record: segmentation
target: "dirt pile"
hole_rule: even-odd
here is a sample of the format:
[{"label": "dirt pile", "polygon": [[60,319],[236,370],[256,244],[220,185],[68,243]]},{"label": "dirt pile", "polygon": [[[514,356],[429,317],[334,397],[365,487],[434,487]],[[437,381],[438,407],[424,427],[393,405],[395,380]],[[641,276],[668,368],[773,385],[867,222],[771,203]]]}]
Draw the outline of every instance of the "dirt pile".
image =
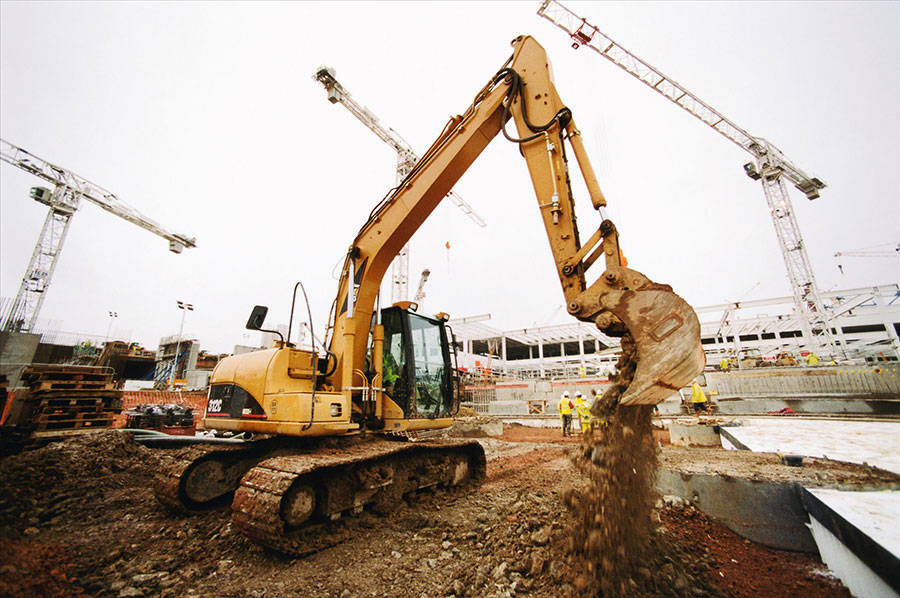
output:
[{"label": "dirt pile", "polygon": [[28,528],[25,524],[33,525],[58,518],[64,513],[69,517],[82,508],[90,509],[90,498],[102,495],[106,490],[140,484],[142,479],[149,480],[159,461],[159,454],[135,443],[129,434],[107,430],[83,435],[8,457],[0,461],[0,477],[3,481],[0,491],[0,527],[13,527],[27,532]]}]

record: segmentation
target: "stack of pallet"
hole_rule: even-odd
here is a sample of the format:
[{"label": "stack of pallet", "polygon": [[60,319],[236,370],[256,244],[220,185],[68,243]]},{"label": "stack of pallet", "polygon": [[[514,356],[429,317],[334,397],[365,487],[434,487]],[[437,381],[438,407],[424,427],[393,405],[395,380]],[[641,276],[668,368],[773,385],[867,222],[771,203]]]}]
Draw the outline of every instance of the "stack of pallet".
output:
[{"label": "stack of pallet", "polygon": [[16,393],[17,412],[16,425],[21,430],[30,430],[33,438],[70,435],[87,431],[112,427],[113,417],[121,412],[122,404],[121,398],[122,392],[116,389],[113,380],[113,371],[108,368],[65,365],[33,365],[25,368],[20,381],[27,386],[27,391]]}]

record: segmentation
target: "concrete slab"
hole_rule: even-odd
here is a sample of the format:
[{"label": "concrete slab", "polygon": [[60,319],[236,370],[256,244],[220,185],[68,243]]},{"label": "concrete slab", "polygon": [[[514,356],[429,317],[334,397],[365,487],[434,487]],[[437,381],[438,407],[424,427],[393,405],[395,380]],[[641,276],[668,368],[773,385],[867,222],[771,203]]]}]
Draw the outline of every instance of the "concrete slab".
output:
[{"label": "concrete slab", "polygon": [[898,596],[900,589],[900,529],[895,523],[900,516],[900,491],[851,492],[828,489],[803,488],[800,493],[804,506],[810,515],[811,529],[823,560],[829,568],[837,574],[855,596]]},{"label": "concrete slab", "polygon": [[900,474],[900,422],[799,419],[787,416],[782,418],[757,418],[741,420],[742,426],[728,427],[728,432],[751,450],[762,452],[777,452],[829,458],[854,463],[865,463]]},{"label": "concrete slab", "polygon": [[857,528],[900,559],[900,527],[896,524],[900,518],[900,491],[862,492],[850,492],[832,489],[808,488],[806,489]]}]

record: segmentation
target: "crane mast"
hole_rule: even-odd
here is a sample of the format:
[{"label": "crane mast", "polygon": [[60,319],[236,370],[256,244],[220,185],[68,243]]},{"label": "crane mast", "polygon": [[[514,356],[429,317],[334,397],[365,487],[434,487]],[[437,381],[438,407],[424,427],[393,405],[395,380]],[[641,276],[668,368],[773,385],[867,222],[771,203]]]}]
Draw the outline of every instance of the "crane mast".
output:
[{"label": "crane mast", "polygon": [[422,271],[416,292],[413,300],[417,305],[418,309],[422,307],[422,302],[426,295],[424,289],[426,283],[430,275],[430,270],[426,268]]},{"label": "crane mast", "polygon": [[33,330],[53,274],[68,230],[72,215],[79,209],[81,200],[85,199],[114,214],[169,241],[169,250],[179,254],[185,247],[195,247],[195,239],[171,232],[125,203],[112,193],[69,170],[53,164],[7,141],[0,139],[0,159],[40,178],[54,186],[52,190],[41,187],[31,187],[30,196],[35,200],[48,206],[49,210],[4,328],[8,331],[27,332]]},{"label": "crane mast", "polygon": [[[397,154],[396,180],[398,184],[412,171],[419,157],[407,142],[394,130],[381,124],[378,118],[365,107],[359,104],[353,97],[336,79],[335,70],[328,67],[320,67],[313,78],[318,81],[326,88],[328,100],[332,103],[340,103],[361,122],[387,144],[392,147]],[[408,299],[409,274],[409,242],[400,251],[392,264],[392,273],[391,302],[404,301]],[[485,227],[486,223],[463,198],[451,190],[447,195],[456,206],[480,227]]]},{"label": "crane mast", "polygon": [[819,178],[809,175],[788,160],[778,148],[763,138],[753,136],[704,102],[681,85],[627,50],[585,19],[577,15],[556,0],[543,0],[537,13],[567,33],[574,49],[584,46],[589,48],[683,109],[752,155],[755,160],[744,165],[744,171],[750,178],[761,181],[780,247],[805,339],[814,350],[833,354],[844,349],[836,343],[792,206],[786,182],[788,181],[812,200],[819,197],[819,190],[827,186]]}]

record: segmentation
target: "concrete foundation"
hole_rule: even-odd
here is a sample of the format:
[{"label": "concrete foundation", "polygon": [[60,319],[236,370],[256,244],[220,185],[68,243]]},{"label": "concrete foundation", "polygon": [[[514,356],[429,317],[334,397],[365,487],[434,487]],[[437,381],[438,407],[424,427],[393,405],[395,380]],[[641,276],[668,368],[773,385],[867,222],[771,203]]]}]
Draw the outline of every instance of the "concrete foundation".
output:
[{"label": "concrete foundation", "polygon": [[662,469],[657,474],[656,488],[661,494],[678,496],[690,501],[703,512],[743,537],[767,546],[779,549],[815,553],[816,545],[807,526],[808,518],[799,497],[799,485],[792,483],[780,483],[739,479],[721,475],[688,474]]},{"label": "concrete foundation", "polygon": [[490,415],[529,415],[529,406],[528,402],[521,400],[497,400],[489,403],[487,413]]},{"label": "concrete foundation", "polygon": [[451,435],[459,437],[473,438],[502,436],[503,432],[503,422],[499,420],[490,420],[489,421],[456,419],[451,429]]},{"label": "concrete foundation", "polygon": [[696,446],[717,447],[722,446],[720,438],[715,426],[710,425],[688,424],[681,424],[672,422],[668,427],[671,444],[678,446]]}]

